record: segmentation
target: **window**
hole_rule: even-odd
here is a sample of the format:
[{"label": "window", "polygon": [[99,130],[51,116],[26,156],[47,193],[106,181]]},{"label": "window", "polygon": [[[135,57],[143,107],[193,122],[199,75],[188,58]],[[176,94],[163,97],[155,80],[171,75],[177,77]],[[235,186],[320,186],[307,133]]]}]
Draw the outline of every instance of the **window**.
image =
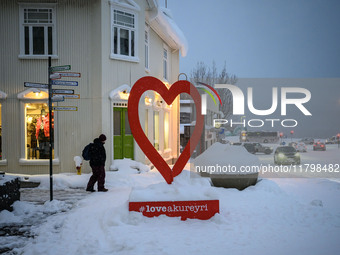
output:
[{"label": "window", "polygon": [[147,108],[145,111],[145,134],[148,138],[148,133],[149,129],[148,120],[149,119],[148,116],[148,112],[149,112]]},{"label": "window", "polygon": [[117,136],[121,136],[121,112],[119,111],[114,111],[114,135]]},{"label": "window", "polygon": [[168,49],[169,48],[165,47],[163,49],[163,78],[168,81]]},{"label": "window", "polygon": [[128,113],[129,112],[125,111],[125,135],[132,135],[132,134],[129,121],[128,118]]},{"label": "window", "polygon": [[56,56],[56,41],[55,14],[54,5],[39,6],[29,5],[21,5],[20,8],[20,57],[35,57]]},{"label": "window", "polygon": [[170,127],[169,116],[169,112],[165,112],[164,115],[164,150],[168,149],[169,147],[169,131]]},{"label": "window", "polygon": [[136,23],[137,19],[137,14],[127,11],[113,7],[111,8],[112,14],[112,29],[111,57],[120,59],[125,60],[134,61],[138,61],[137,54],[137,27]]},{"label": "window", "polygon": [[156,111],[154,113],[154,146],[157,151],[159,150],[159,113],[160,112]]},{"label": "window", "polygon": [[163,50],[163,78],[166,80],[168,80],[168,51],[165,47]]},{"label": "window", "polygon": [[52,124],[49,123],[49,114],[48,107],[47,103],[25,103],[25,139],[26,149],[25,158],[29,160],[44,159],[48,159],[50,154],[49,149],[49,137],[50,139],[49,129],[52,128],[52,158],[54,158],[54,150],[53,146],[54,142],[54,117],[52,113]]},{"label": "window", "polygon": [[147,24],[146,23],[145,34],[145,68],[148,72],[149,70],[149,28]]}]

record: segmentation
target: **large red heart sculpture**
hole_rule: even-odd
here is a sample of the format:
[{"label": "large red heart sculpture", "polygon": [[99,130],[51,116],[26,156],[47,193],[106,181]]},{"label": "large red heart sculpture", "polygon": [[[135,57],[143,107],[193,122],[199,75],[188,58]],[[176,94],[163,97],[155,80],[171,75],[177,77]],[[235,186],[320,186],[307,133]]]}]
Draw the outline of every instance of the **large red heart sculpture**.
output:
[{"label": "large red heart sculpture", "polygon": [[[185,166],[200,139],[204,123],[204,118],[201,112],[201,98],[197,89],[190,82],[182,80],[176,82],[168,89],[163,82],[156,78],[152,77],[143,77],[136,82],[131,89],[128,104],[128,115],[130,126],[134,139],[145,154],[158,170],[169,185],[172,183],[174,177],[180,174]],[[151,143],[145,134],[141,126],[139,116],[139,105],[140,99],[144,92],[150,90],[157,91],[169,106],[179,94],[186,93],[190,95],[194,101],[196,106],[196,124],[192,135],[188,143],[171,170],[167,163],[164,160]]]}]

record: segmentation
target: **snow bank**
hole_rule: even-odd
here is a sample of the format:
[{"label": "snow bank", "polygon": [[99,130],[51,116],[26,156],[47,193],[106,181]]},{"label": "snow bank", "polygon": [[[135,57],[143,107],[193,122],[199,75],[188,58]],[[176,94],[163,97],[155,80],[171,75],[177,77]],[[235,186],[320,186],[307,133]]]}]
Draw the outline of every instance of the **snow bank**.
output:
[{"label": "snow bank", "polygon": [[[62,174],[57,174],[53,175],[53,188],[57,190],[61,190],[65,189],[74,188],[72,189],[79,188],[85,188],[88,181],[91,175],[92,174],[87,174],[77,175],[74,173],[64,173]],[[33,175],[25,178],[28,180],[34,182],[40,183],[41,184],[37,187],[40,189],[49,189],[50,185],[50,182],[49,175]]]},{"label": "snow bank", "polygon": [[[238,174],[259,172],[260,162],[258,158],[254,155],[249,153],[243,146],[233,146],[229,144],[215,143],[195,159],[194,162],[196,172],[201,172],[215,174]],[[241,167],[250,166],[253,167],[246,172],[245,173]]]},{"label": "snow bank", "polygon": [[17,179],[17,177],[9,175],[8,174],[4,175],[1,174],[0,177],[0,185],[4,185],[6,182],[10,182],[14,180],[16,177]]},{"label": "snow bank", "polygon": [[147,166],[139,162],[126,158],[122,159],[123,160],[118,159],[114,160],[113,165],[110,166],[110,170],[117,171],[124,171],[128,173],[136,173],[136,169],[139,172],[146,172],[150,171],[150,168]]},{"label": "snow bank", "polygon": [[12,206],[14,210],[11,212],[4,210],[0,212],[0,224],[16,223],[17,224],[27,223],[31,218],[39,217],[43,214],[54,214],[58,212],[62,212],[70,209],[70,205],[62,201],[55,200],[51,201],[47,201],[42,205],[38,205],[27,202],[19,201],[14,202]]},{"label": "snow bank", "polygon": [[164,182],[159,183],[150,185],[146,187],[139,187],[132,189],[129,200],[134,202],[143,201],[175,201],[198,200],[202,200],[217,199],[208,192],[204,192],[204,190],[209,190],[211,186],[209,181],[207,179],[201,178],[195,173],[191,172],[187,170],[183,170],[179,176],[175,177],[173,183],[170,185]]}]

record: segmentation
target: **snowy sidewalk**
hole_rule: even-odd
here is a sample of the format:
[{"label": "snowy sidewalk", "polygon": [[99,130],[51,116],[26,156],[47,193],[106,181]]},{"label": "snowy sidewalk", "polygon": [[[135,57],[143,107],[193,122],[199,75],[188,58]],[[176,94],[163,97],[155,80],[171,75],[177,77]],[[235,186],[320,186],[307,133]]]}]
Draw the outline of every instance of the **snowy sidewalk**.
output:
[{"label": "snowy sidewalk", "polygon": [[76,189],[54,190],[53,193],[54,201],[50,202],[50,191],[45,189],[31,188],[20,189],[21,196],[20,201],[13,205],[15,211],[18,211],[17,215],[12,215],[8,212],[3,212],[2,215],[9,217],[7,221],[3,221],[0,217],[0,254],[11,254],[12,249],[16,248],[20,248],[26,244],[31,238],[34,238],[33,229],[37,228],[38,226],[47,222],[49,216],[59,213],[64,213],[72,209],[77,202],[86,197],[91,193],[85,191],[85,189]]},{"label": "snowy sidewalk", "polygon": [[[76,189],[54,190],[53,193],[53,198],[54,200],[63,201],[68,204],[72,205],[76,202],[90,194],[90,193],[85,191],[85,189],[78,188]],[[48,201],[50,200],[50,190],[31,188],[33,189],[20,189],[21,197],[21,201],[31,202],[34,203],[39,204],[43,204]]]}]

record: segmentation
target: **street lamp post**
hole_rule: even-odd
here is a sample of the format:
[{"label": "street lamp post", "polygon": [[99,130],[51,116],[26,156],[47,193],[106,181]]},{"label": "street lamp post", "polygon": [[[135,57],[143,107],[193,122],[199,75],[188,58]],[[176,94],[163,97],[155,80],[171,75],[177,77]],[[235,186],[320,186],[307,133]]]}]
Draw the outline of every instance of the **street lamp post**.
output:
[{"label": "street lamp post", "polygon": [[[241,116],[240,119],[242,124],[243,120],[244,118],[245,120],[246,116]],[[245,124],[243,126],[243,130],[247,131],[247,128]]]},{"label": "street lamp post", "polygon": [[283,133],[283,132],[280,132],[279,136],[280,136],[281,143],[282,145]]},{"label": "street lamp post", "polygon": [[293,130],[290,131],[291,137],[291,142],[293,137],[294,131]]}]

